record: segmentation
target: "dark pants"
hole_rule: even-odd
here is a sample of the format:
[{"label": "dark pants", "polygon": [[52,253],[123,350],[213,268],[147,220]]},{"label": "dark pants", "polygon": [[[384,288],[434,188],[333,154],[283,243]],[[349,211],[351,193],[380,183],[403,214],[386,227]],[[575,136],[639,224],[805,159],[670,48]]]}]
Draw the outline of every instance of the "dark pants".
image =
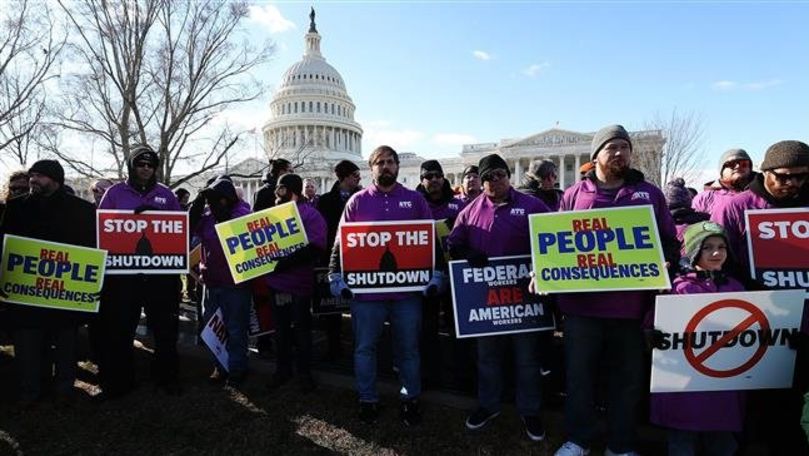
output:
[{"label": "dark pants", "polygon": [[327,338],[327,357],[334,359],[338,358],[342,354],[341,341],[342,317],[342,313],[322,315],[319,318],[320,323],[326,334]]},{"label": "dark pants", "polygon": [[567,316],[564,331],[566,382],[565,427],[569,440],[587,449],[596,437],[597,427],[597,415],[595,407],[595,394],[600,364],[604,363],[607,370],[608,393],[607,408],[608,448],[614,452],[621,453],[634,450],[636,442],[636,423],[637,407],[643,393],[644,342],[639,320],[598,318]]},{"label": "dark pants", "polygon": [[[293,363],[298,376],[305,377],[312,376],[310,367],[312,343],[311,334],[311,297],[294,296],[287,293],[274,293],[273,306],[274,317],[276,325],[277,363],[277,375],[292,376]],[[293,356],[293,343],[295,351]]]},{"label": "dark pants", "polygon": [[[13,333],[18,380],[19,398],[24,401],[32,401],[40,398],[42,394],[42,380],[53,381],[54,392],[58,395],[71,394],[76,377],[76,350],[77,330],[75,326],[54,329],[17,329]],[[52,378],[51,372],[52,365],[55,365],[55,373]]]},{"label": "dark pants", "polygon": [[142,309],[147,317],[147,324],[154,338],[155,348],[151,374],[159,386],[177,382],[178,367],[177,338],[178,340],[180,285],[179,277],[174,275],[156,276],[108,276],[104,288],[99,316],[102,332],[103,346],[99,362],[99,371],[102,388],[110,395],[124,394],[134,387],[135,380],[133,344]]},{"label": "dark pants", "polygon": [[421,370],[425,383],[429,385],[435,385],[440,383],[442,366],[441,367],[442,355],[439,333],[439,316],[442,297],[431,297],[429,298],[423,298],[422,309],[422,328],[420,340]]},{"label": "dark pants", "polygon": [[541,401],[541,380],[539,350],[541,352],[539,332],[508,335],[480,337],[477,341],[478,347],[478,397],[481,407],[491,412],[499,412],[501,408],[501,401],[504,388],[505,366],[504,362],[508,357],[508,350],[513,353],[515,389],[516,395],[515,402],[518,413],[522,416],[539,416]]}]

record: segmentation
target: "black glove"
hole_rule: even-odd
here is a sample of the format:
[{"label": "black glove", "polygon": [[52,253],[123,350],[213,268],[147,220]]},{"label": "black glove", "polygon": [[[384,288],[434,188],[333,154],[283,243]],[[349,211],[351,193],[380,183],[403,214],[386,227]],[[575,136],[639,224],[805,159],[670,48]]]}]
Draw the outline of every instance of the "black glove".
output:
[{"label": "black glove", "polygon": [[644,337],[647,351],[651,352],[653,348],[662,349],[664,342],[664,333],[657,329],[644,329]]},{"label": "black glove", "polygon": [[425,296],[429,298],[434,297],[438,295],[438,288],[435,284],[431,284],[429,285],[428,285],[424,292]]},{"label": "black glove", "polygon": [[788,332],[786,338],[789,349],[795,350],[806,351],[809,347],[809,335],[806,334],[800,331],[795,332]]},{"label": "black glove", "polygon": [[150,205],[141,205],[134,209],[134,213],[136,214],[140,214],[145,211],[150,210],[156,210],[158,209]]},{"label": "black glove", "polygon": [[466,258],[471,267],[480,268],[484,267],[488,265],[488,256],[484,253],[474,250],[470,250]]},{"label": "black glove", "polygon": [[341,290],[340,295],[341,298],[347,300],[351,300],[354,298],[354,294],[349,288],[345,288]]},{"label": "black glove", "polygon": [[275,267],[274,271],[281,272],[287,271],[293,267],[306,264],[314,260],[317,255],[317,250],[310,244],[299,249],[287,256],[279,259]]},{"label": "black glove", "polygon": [[448,217],[448,218],[444,220],[444,222],[450,231],[451,230],[454,228],[455,218],[453,217]]}]

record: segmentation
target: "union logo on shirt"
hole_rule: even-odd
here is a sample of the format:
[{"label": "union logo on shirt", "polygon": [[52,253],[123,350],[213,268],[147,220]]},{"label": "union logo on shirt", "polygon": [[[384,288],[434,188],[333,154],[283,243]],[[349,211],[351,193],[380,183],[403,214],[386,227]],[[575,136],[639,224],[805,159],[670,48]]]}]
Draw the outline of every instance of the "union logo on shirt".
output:
[{"label": "union logo on shirt", "polygon": [[651,199],[649,193],[647,192],[641,191],[637,191],[632,194],[631,199],[632,200],[642,199],[648,201]]},{"label": "union logo on shirt", "polygon": [[510,212],[510,215],[515,216],[525,216],[525,209],[523,208],[512,208]]},{"label": "union logo on shirt", "polygon": [[449,203],[448,206],[449,209],[456,210],[459,208],[459,205],[454,203]]},{"label": "union logo on shirt", "polygon": [[400,201],[399,203],[399,207],[402,208],[413,208],[412,201]]},{"label": "union logo on shirt", "polygon": [[154,200],[156,203],[165,205],[167,203],[167,199],[164,197],[156,196],[155,195]]}]

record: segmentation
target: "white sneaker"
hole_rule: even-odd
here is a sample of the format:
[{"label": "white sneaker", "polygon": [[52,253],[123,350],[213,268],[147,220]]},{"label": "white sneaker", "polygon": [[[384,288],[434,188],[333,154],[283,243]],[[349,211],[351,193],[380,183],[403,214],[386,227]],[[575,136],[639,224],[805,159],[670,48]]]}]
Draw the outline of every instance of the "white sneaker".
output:
[{"label": "white sneaker", "polygon": [[585,456],[589,454],[590,450],[582,447],[570,441],[566,441],[554,454],[554,456]]},{"label": "white sneaker", "polygon": [[639,453],[633,451],[622,453],[616,453],[607,448],[605,451],[604,456],[640,456]]}]

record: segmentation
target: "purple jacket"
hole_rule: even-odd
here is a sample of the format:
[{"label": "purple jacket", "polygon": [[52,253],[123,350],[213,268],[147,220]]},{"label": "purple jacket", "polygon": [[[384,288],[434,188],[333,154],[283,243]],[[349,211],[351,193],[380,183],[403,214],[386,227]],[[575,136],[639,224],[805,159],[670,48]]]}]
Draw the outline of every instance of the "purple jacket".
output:
[{"label": "purple jacket", "polygon": [[692,201],[692,208],[696,211],[712,214],[716,207],[725,203],[741,192],[727,188],[715,181],[715,182],[698,194]]},{"label": "purple jacket", "polygon": [[[598,188],[595,182],[590,177],[578,182],[566,190],[560,206],[560,211],[578,210],[645,205],[652,205],[664,251],[679,250],[679,244],[676,240],[676,229],[662,192],[655,186],[643,180],[643,176],[640,172],[632,170],[624,183],[613,196]],[[570,315],[605,318],[641,319],[652,302],[653,294],[647,291],[624,291],[620,292],[598,292],[563,294],[558,295],[558,304],[563,313]]]},{"label": "purple jacket", "polygon": [[460,212],[447,242],[450,248],[456,247],[469,248],[486,254],[491,257],[497,256],[518,255],[530,254],[529,214],[550,212],[548,208],[541,200],[522,193],[512,188],[509,193],[508,201],[502,205],[496,206],[488,197],[484,196],[476,199]]},{"label": "purple jacket", "polygon": [[[432,213],[421,193],[408,189],[397,183],[390,192],[383,192],[374,184],[354,194],[346,204],[341,223],[350,222],[391,221],[402,220],[433,220]],[[412,297],[414,293],[372,293],[355,295],[355,300],[362,301],[399,300]],[[339,256],[333,257],[330,267],[332,273],[340,270]],[[339,253],[339,237],[335,241],[335,253]]]},{"label": "purple jacket", "polygon": [[[218,236],[215,229],[217,222],[212,213],[208,209],[202,217],[193,230],[193,235],[197,236],[200,240],[202,244],[202,252],[200,269],[203,281],[207,287],[232,287],[237,285],[235,285]],[[248,214],[252,212],[242,204],[237,204],[231,212],[231,220]],[[243,286],[247,283],[243,283],[237,286]]]},{"label": "purple jacket", "polygon": [[464,207],[464,203],[458,198],[452,198],[449,202],[445,202],[436,204],[432,202],[427,201],[432,214],[432,218],[435,220],[448,219],[446,218],[455,219]]},{"label": "purple jacket", "polygon": [[[650,421],[661,426],[675,429],[691,431],[723,431],[740,432],[743,426],[746,394],[742,391],[713,391],[707,392],[655,393],[650,395]],[[719,285],[710,279],[699,278],[694,272],[676,278],[673,285],[675,294],[687,294],[743,291],[745,287],[730,277],[728,283]]]},{"label": "purple jacket", "polygon": [[[299,265],[282,272],[273,272],[266,276],[269,287],[279,292],[292,294],[296,296],[311,296],[313,292],[314,280],[314,260],[308,264]],[[325,220],[319,212],[306,201],[301,200],[296,204],[310,245],[322,251],[326,248],[326,240],[327,228]]]},{"label": "purple jacket", "polygon": [[99,209],[116,209],[120,210],[133,209],[146,205],[152,207],[156,210],[175,211],[179,211],[183,210],[176,197],[169,187],[162,184],[158,183],[151,189],[144,194],[142,194],[125,182],[121,182],[114,185],[108,189],[99,204]]},{"label": "purple jacket", "polygon": [[745,272],[749,271],[749,255],[746,237],[747,233],[745,221],[745,211],[748,209],[766,209],[775,207],[762,197],[750,190],[746,190],[731,198],[722,201],[714,207],[714,211],[711,215],[711,220],[721,225],[725,228],[729,243],[732,250],[740,262],[742,268]]}]

